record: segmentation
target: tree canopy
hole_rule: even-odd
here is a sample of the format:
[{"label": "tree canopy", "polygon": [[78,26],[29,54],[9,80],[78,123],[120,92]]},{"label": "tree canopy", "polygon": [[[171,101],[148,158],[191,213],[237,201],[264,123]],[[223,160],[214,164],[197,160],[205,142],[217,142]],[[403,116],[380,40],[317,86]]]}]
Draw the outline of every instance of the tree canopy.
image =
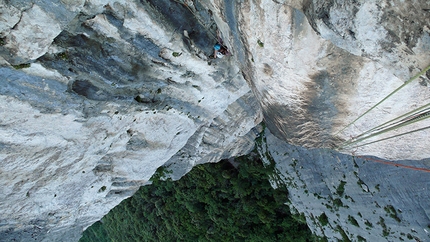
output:
[{"label": "tree canopy", "polygon": [[224,160],[218,163],[203,164],[195,167],[178,181],[161,180],[165,168],[160,168],[154,176],[152,185],[143,186],[131,197],[125,200],[107,214],[101,221],[94,224],[84,232],[80,242],[101,241],[125,242],[130,241],[289,241],[312,241],[312,235],[306,224],[299,222],[292,217],[288,206],[284,204],[288,199],[288,190],[284,187],[273,189],[269,181],[269,175],[273,175],[273,166],[264,166],[259,158],[255,155],[239,157],[235,159],[236,168],[228,161]]}]

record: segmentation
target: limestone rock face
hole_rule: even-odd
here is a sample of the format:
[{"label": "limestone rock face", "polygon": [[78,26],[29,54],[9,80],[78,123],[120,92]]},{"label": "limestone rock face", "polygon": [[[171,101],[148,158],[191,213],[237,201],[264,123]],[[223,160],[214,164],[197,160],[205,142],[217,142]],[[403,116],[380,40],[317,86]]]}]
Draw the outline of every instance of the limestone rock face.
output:
[{"label": "limestone rock face", "polygon": [[[215,24],[211,16],[199,5],[194,5],[194,14],[181,4],[168,1],[141,2],[129,1],[86,1],[59,1],[50,8],[42,1],[23,6],[23,2],[12,2],[2,19],[2,58],[0,96],[0,192],[2,199],[0,206],[0,240],[39,241],[77,241],[83,229],[99,219],[122,200],[130,196],[142,185],[146,184],[157,168],[164,165],[173,171],[172,178],[178,179],[196,164],[210,162],[245,154],[253,149],[256,132],[250,130],[263,120],[258,105],[234,59],[208,60],[216,40]],[[165,13],[173,8],[174,14]]]},{"label": "limestone rock face", "polygon": [[66,2],[66,1],[55,0],[57,1],[41,1],[36,4],[32,2],[24,1],[16,1],[11,6],[1,2],[2,10],[6,15],[1,19],[2,35],[6,35],[4,46],[6,50],[6,54],[2,55],[11,63],[16,65],[29,60],[34,60],[45,54],[53,41],[69,23],[79,12],[82,8],[84,4],[83,0]]},{"label": "limestone rock face", "polygon": [[[428,204],[429,193],[428,188],[429,183],[428,174],[418,168],[430,168],[430,160],[407,160],[397,161],[389,165],[382,163],[380,159],[375,157],[356,157],[343,154],[327,149],[308,149],[291,145],[283,142],[266,130],[266,137],[267,143],[262,145],[267,153],[264,157],[273,157],[278,171],[279,182],[287,185],[289,191],[290,205],[292,212],[306,220],[307,224],[314,234],[325,237],[330,241],[347,241],[346,237],[351,241],[430,241],[430,232],[428,226],[430,219],[430,208]],[[418,170],[408,169],[400,166],[414,166]]]},{"label": "limestone rock face", "polygon": [[[169,175],[176,180],[197,164],[211,162],[247,153],[254,147],[255,126],[264,120],[273,136],[268,144],[271,153],[282,152],[285,142],[310,148],[326,147],[349,154],[372,155],[390,159],[420,159],[429,157],[429,112],[428,108],[430,73],[423,71],[430,63],[430,7],[428,1],[379,0],[375,1],[271,0],[245,1],[210,0],[179,1],[161,0],[87,0],[0,1],[0,193],[3,199],[0,205],[0,238],[28,241],[77,241],[83,229],[99,219],[121,201],[145,184],[158,167],[165,165],[174,172]],[[407,197],[416,195],[400,189],[401,195],[381,193],[375,201],[405,211],[407,206],[415,207],[401,226],[418,225],[424,228],[427,215],[412,223],[412,217],[424,206],[423,199],[415,203]],[[373,179],[379,179],[371,169],[358,170],[348,166],[366,185],[359,186],[368,193],[376,194]],[[222,59],[208,59],[216,40],[216,29],[233,55]],[[413,76],[422,74],[360,119],[356,119]],[[359,136],[364,132],[399,116],[396,124],[369,132],[370,136]],[[337,221],[335,213],[326,215],[339,223],[349,218],[343,213]],[[350,198],[359,201],[361,195],[353,186]],[[319,207],[306,214],[308,219],[320,214]],[[331,186],[318,196],[329,199]],[[324,229],[326,236],[339,238],[338,234]],[[309,171],[302,175],[311,177],[314,171],[310,162]],[[302,174],[279,165],[281,171]],[[415,237],[426,239],[423,228]],[[364,208],[365,201],[361,199],[357,209]],[[303,203],[297,196],[292,203]],[[345,187],[357,179],[352,176]],[[395,204],[386,199],[400,199]],[[368,218],[379,219],[375,216],[365,213]],[[289,163],[288,158],[275,161]],[[331,177],[327,169],[322,176]],[[378,233],[372,230],[371,239]],[[337,177],[333,187],[340,183]],[[407,113],[420,107],[417,112]]]},{"label": "limestone rock face", "polygon": [[[256,97],[260,100],[269,129],[279,138],[300,146],[315,147],[342,148],[341,152],[360,154],[368,154],[391,159],[420,159],[429,157],[428,142],[429,130],[423,128],[428,127],[430,122],[426,119],[370,137],[360,142],[353,139],[366,131],[418,108],[428,104],[429,94],[429,72],[425,73],[403,88],[358,120],[353,121],[409,79],[430,65],[430,20],[429,3],[425,1],[388,1],[382,0],[370,2],[362,1],[290,1],[274,1],[244,1],[237,5],[238,21],[246,55],[243,68],[246,72]],[[410,115],[400,122],[419,116]],[[424,109],[423,115],[428,115],[428,109]],[[384,141],[361,146],[379,140]]]}]

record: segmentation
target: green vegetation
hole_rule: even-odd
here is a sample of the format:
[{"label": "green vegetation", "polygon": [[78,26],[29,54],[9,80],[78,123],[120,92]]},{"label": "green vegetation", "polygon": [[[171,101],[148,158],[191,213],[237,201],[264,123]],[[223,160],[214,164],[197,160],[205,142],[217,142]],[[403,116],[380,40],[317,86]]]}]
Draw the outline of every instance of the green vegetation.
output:
[{"label": "green vegetation", "polygon": [[270,185],[269,176],[273,175],[274,165],[265,165],[254,155],[235,159],[239,165],[237,169],[227,161],[222,161],[218,163],[199,165],[195,167],[186,175],[179,180],[174,182],[169,179],[164,179],[166,172],[166,168],[160,168],[152,178],[153,184],[141,187],[133,197],[125,200],[112,210],[99,222],[88,228],[83,234],[80,242],[97,241],[251,241],[312,241],[319,238],[313,237],[306,224],[297,222],[292,216],[288,206],[284,204],[288,199],[288,191],[283,186],[275,190]]},{"label": "green vegetation", "polygon": [[373,226],[373,224],[367,220],[366,219],[364,223],[367,227],[372,228]]},{"label": "green vegetation", "polygon": [[298,223],[302,224],[306,224],[306,218],[304,214],[305,213],[300,213],[296,212],[298,213],[292,214],[292,218],[296,220]]},{"label": "green vegetation", "polygon": [[343,206],[343,203],[341,199],[339,198],[337,198],[333,200],[333,205],[334,205],[337,210],[338,208]]},{"label": "green vegetation", "polygon": [[320,194],[316,193],[312,194],[319,199],[322,199],[323,198]]},{"label": "green vegetation", "polygon": [[365,238],[359,235],[357,237],[357,241],[361,242],[365,242],[367,240]]},{"label": "green vegetation", "polygon": [[103,225],[100,221],[98,221],[91,226],[91,227],[86,230],[85,231],[81,240],[88,241],[107,242],[111,242]]},{"label": "green vegetation", "polygon": [[106,186],[102,186],[99,190],[99,192],[104,192],[106,190]]},{"label": "green vegetation", "polygon": [[323,242],[328,242],[328,238],[324,236],[325,237],[316,237],[314,241]]},{"label": "green vegetation", "polygon": [[375,188],[379,193],[380,191],[380,184],[377,184],[375,187]]},{"label": "green vegetation", "polygon": [[333,210],[333,207],[328,204],[324,204],[327,209],[332,210]]},{"label": "green vegetation", "polygon": [[65,60],[69,59],[69,57],[67,53],[68,52],[60,52],[62,53],[58,53],[57,55],[60,59]]},{"label": "green vegetation", "polygon": [[324,213],[322,213],[318,218],[319,221],[322,226],[325,226],[329,223],[327,215]]},{"label": "green vegetation", "polygon": [[140,97],[142,96],[138,95],[133,99],[140,103],[145,103],[145,100]]},{"label": "green vegetation", "polygon": [[348,221],[353,225],[359,227],[359,225],[357,221],[353,216],[349,215],[348,216]]},{"label": "green vegetation", "polygon": [[385,206],[384,209],[387,213],[387,214],[398,222],[400,223],[401,221],[402,220],[398,217],[397,212],[393,206],[391,205],[387,205],[389,206]]},{"label": "green vegetation", "polygon": [[390,231],[390,229],[386,226],[384,218],[380,217],[380,221],[377,223],[380,224],[383,230],[382,233],[384,237],[388,236]]},{"label": "green vegetation", "polygon": [[258,38],[257,43],[260,47],[264,47],[264,43],[262,42],[261,42]]},{"label": "green vegetation", "polygon": [[178,52],[174,52],[171,54],[175,57],[178,57],[182,55],[183,54]]},{"label": "green vegetation", "polygon": [[340,183],[336,190],[336,193],[340,196],[342,196],[344,194],[345,188],[344,189],[346,182],[344,181],[340,181]]},{"label": "green vegetation", "polygon": [[354,155],[352,158],[353,162],[355,168],[359,168],[359,167],[356,162],[355,159]]},{"label": "green vegetation", "polygon": [[29,68],[31,65],[30,63],[26,63],[26,64],[13,65],[13,68],[18,70],[19,69]]},{"label": "green vegetation", "polygon": [[338,225],[336,228],[336,230],[340,233],[342,237],[342,241],[345,242],[351,242],[351,241],[348,237],[344,230]]}]

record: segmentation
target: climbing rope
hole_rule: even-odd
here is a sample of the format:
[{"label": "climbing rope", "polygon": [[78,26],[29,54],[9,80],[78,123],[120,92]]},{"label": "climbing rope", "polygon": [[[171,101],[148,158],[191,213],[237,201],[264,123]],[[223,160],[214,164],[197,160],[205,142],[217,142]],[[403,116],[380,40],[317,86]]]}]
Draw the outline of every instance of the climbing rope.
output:
[{"label": "climbing rope", "polygon": [[[424,120],[430,117],[430,103],[408,113],[396,118],[376,127],[363,133],[358,136],[351,139],[343,143],[339,148],[340,150],[344,148],[358,143],[370,138],[390,131],[396,129],[409,125],[416,122]],[[400,122],[396,120],[401,119]],[[358,145],[354,147],[359,147]],[[375,142],[370,142],[373,143]]]},{"label": "climbing rope", "polygon": [[335,134],[336,135],[340,133],[353,124],[358,120],[368,113],[372,110],[390,97],[405,86],[410,83],[414,80],[420,76],[424,74],[429,70],[430,70],[430,65],[429,65],[420,72],[411,78],[388,95],[373,106],[365,112],[359,116],[357,118],[347,125],[342,129]]},{"label": "climbing rope", "polygon": [[368,157],[360,156],[356,156],[359,158],[366,160],[371,161],[388,165],[404,168],[414,170],[428,172],[430,173],[430,169],[424,168],[422,168],[411,166],[401,164],[387,161],[382,160]]},{"label": "climbing rope", "polygon": [[428,129],[430,129],[430,126],[426,126],[426,127],[410,131],[403,133],[388,137],[374,141],[362,144],[356,146],[350,147],[350,149],[354,149],[360,147],[374,143],[375,143],[386,140],[398,137],[409,134],[421,131]]},{"label": "climbing rope", "polygon": [[[425,130],[430,129],[430,126],[425,127],[406,132],[388,137],[369,142],[362,144],[357,144],[365,140],[399,128],[430,118],[430,102],[429,104],[424,105],[402,115],[366,131],[357,136],[352,138],[339,147],[339,149],[346,149],[344,148],[355,149],[367,145],[402,136]],[[430,70],[430,65],[411,78],[380,101],[358,117],[342,129],[336,135],[343,131],[372,110],[394,94],[402,88]],[[382,160],[360,156],[357,157],[379,163],[413,170],[428,172],[430,173],[430,169],[424,168],[420,168]]]},{"label": "climbing rope", "polygon": [[[341,146],[340,149],[344,149],[344,148],[358,143],[375,136],[385,133],[389,131],[403,127],[419,121],[421,121],[430,117],[430,111],[427,112],[419,115],[419,116],[408,121],[388,128],[375,133],[356,140],[354,141],[349,142]],[[358,145],[360,146],[356,146],[354,147],[359,147],[363,145]],[[401,135],[408,134],[406,133],[405,133]],[[382,140],[378,140],[380,141],[384,140],[383,138]]]},{"label": "climbing rope", "polygon": [[[414,116],[418,113],[416,112],[422,112],[423,109],[428,109],[429,106],[430,108],[430,103],[416,109],[391,120],[384,123],[365,132],[359,135],[354,137],[355,139],[365,135],[372,132],[383,129],[391,125],[393,125],[404,121],[408,119],[412,116]],[[402,120],[398,121],[396,121],[400,119]]]},{"label": "climbing rope", "polygon": [[[400,116],[366,131],[355,137],[352,137],[350,140],[346,141],[337,148],[339,150],[345,149],[346,147],[354,145],[365,140],[373,137],[411,124],[428,118],[430,117],[430,103]],[[430,64],[420,72],[411,78],[380,101],[358,117],[335,134],[336,135],[343,131],[383,102],[394,94],[402,88],[420,76],[426,73],[430,68]],[[375,142],[372,142],[361,145],[361,146],[369,144]],[[390,137],[398,137],[398,135]],[[381,141],[386,139],[382,139]]]}]

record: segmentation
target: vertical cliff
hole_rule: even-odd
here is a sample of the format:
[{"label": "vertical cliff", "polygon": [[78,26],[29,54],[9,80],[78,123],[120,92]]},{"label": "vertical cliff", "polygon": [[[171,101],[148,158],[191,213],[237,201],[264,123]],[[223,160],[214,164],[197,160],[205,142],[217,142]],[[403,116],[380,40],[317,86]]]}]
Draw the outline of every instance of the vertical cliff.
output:
[{"label": "vertical cliff", "polygon": [[[429,52],[430,46],[430,20],[429,3],[425,1],[351,1],[276,1],[262,0],[260,1],[244,1],[237,4],[238,20],[246,54],[244,68],[256,97],[260,100],[268,127],[277,137],[299,146],[337,148],[347,153],[370,154],[391,159],[420,159],[429,157],[428,146],[428,119],[422,119],[418,122],[406,122],[416,117],[428,116],[429,80],[429,72],[424,72],[430,64]],[[378,135],[376,131],[368,133],[374,135],[356,143],[361,134],[396,118],[404,126],[387,131],[384,127],[378,130],[386,130]],[[422,71],[415,80],[409,83],[381,104],[377,104],[409,79]],[[423,108],[412,113],[416,108]],[[376,141],[380,142],[364,145]],[[369,111],[365,116],[359,117]]]},{"label": "vertical cliff", "polygon": [[191,6],[169,1],[80,1],[33,1],[2,2],[1,62],[0,109],[0,149],[1,169],[0,238],[30,241],[52,241],[77,240],[85,227],[98,220],[120,201],[131,195],[142,185],[146,184],[157,168],[163,165],[171,167],[174,177],[179,178],[196,164],[216,161],[245,153],[252,149],[255,134],[251,129],[262,120],[258,105],[233,58],[218,60],[207,59],[216,41],[216,26],[209,12],[200,5]]},{"label": "vertical cliff", "polygon": [[[83,228],[100,218],[123,199],[133,194],[139,186],[144,185],[159,166],[168,166],[176,180],[197,164],[216,161],[249,152],[253,148],[256,132],[253,128],[264,119],[272,135],[268,135],[268,149],[286,179],[304,188],[291,197],[293,206],[306,215],[315,232],[339,239],[343,230],[353,240],[358,236],[372,240],[386,235],[387,240],[407,237],[428,239],[428,177],[408,171],[404,173],[391,166],[385,174],[386,167],[325,150],[315,152],[292,147],[285,143],[311,148],[331,148],[349,154],[372,155],[390,159],[423,159],[429,157],[429,72],[424,69],[430,65],[430,7],[427,1],[379,0],[375,1],[265,0],[234,1],[220,0],[150,0],[26,1],[1,1],[0,36],[0,194],[4,198],[0,205],[0,238],[43,241],[77,240]],[[217,28],[232,56],[221,59],[210,59],[216,39]],[[417,77],[381,104],[381,100],[418,73]],[[286,154],[279,156],[294,148],[304,159]],[[428,160],[421,160],[417,165],[428,168]],[[377,126],[398,117],[392,125]],[[407,181],[414,181],[416,186],[409,190]],[[317,216],[321,217],[324,225],[313,220]],[[369,235],[357,230],[368,227]],[[402,175],[405,183],[395,181]],[[371,112],[357,120],[366,110]],[[362,213],[365,206],[373,209]],[[349,209],[360,210],[352,214]]]},{"label": "vertical cliff", "polygon": [[[277,163],[280,178],[289,188],[292,209],[303,215],[313,232],[332,241],[395,241],[406,240],[428,241],[430,220],[428,201],[429,178],[428,125],[429,72],[427,68],[430,64],[430,20],[429,3],[422,1],[308,1],[263,1],[244,1],[237,5],[238,18],[246,54],[246,78],[250,81],[253,92],[261,104],[267,126],[267,145],[261,155]],[[352,155],[371,155],[400,161],[393,162],[374,157],[358,157],[336,153],[333,148]],[[411,81],[383,102],[378,103],[409,80]],[[393,122],[378,126],[396,118]]]},{"label": "vertical cliff", "polygon": [[[429,176],[430,159],[418,160],[403,160],[394,162],[382,160],[376,157],[358,157],[346,155],[327,149],[308,149],[287,144],[266,130],[262,145],[263,157],[268,157],[270,161],[276,162],[280,183],[288,187],[290,200],[289,205],[293,212],[303,217],[314,234],[326,238],[331,241],[428,241],[430,237],[430,207],[428,206],[430,181]],[[406,168],[411,166],[417,169]]]}]

